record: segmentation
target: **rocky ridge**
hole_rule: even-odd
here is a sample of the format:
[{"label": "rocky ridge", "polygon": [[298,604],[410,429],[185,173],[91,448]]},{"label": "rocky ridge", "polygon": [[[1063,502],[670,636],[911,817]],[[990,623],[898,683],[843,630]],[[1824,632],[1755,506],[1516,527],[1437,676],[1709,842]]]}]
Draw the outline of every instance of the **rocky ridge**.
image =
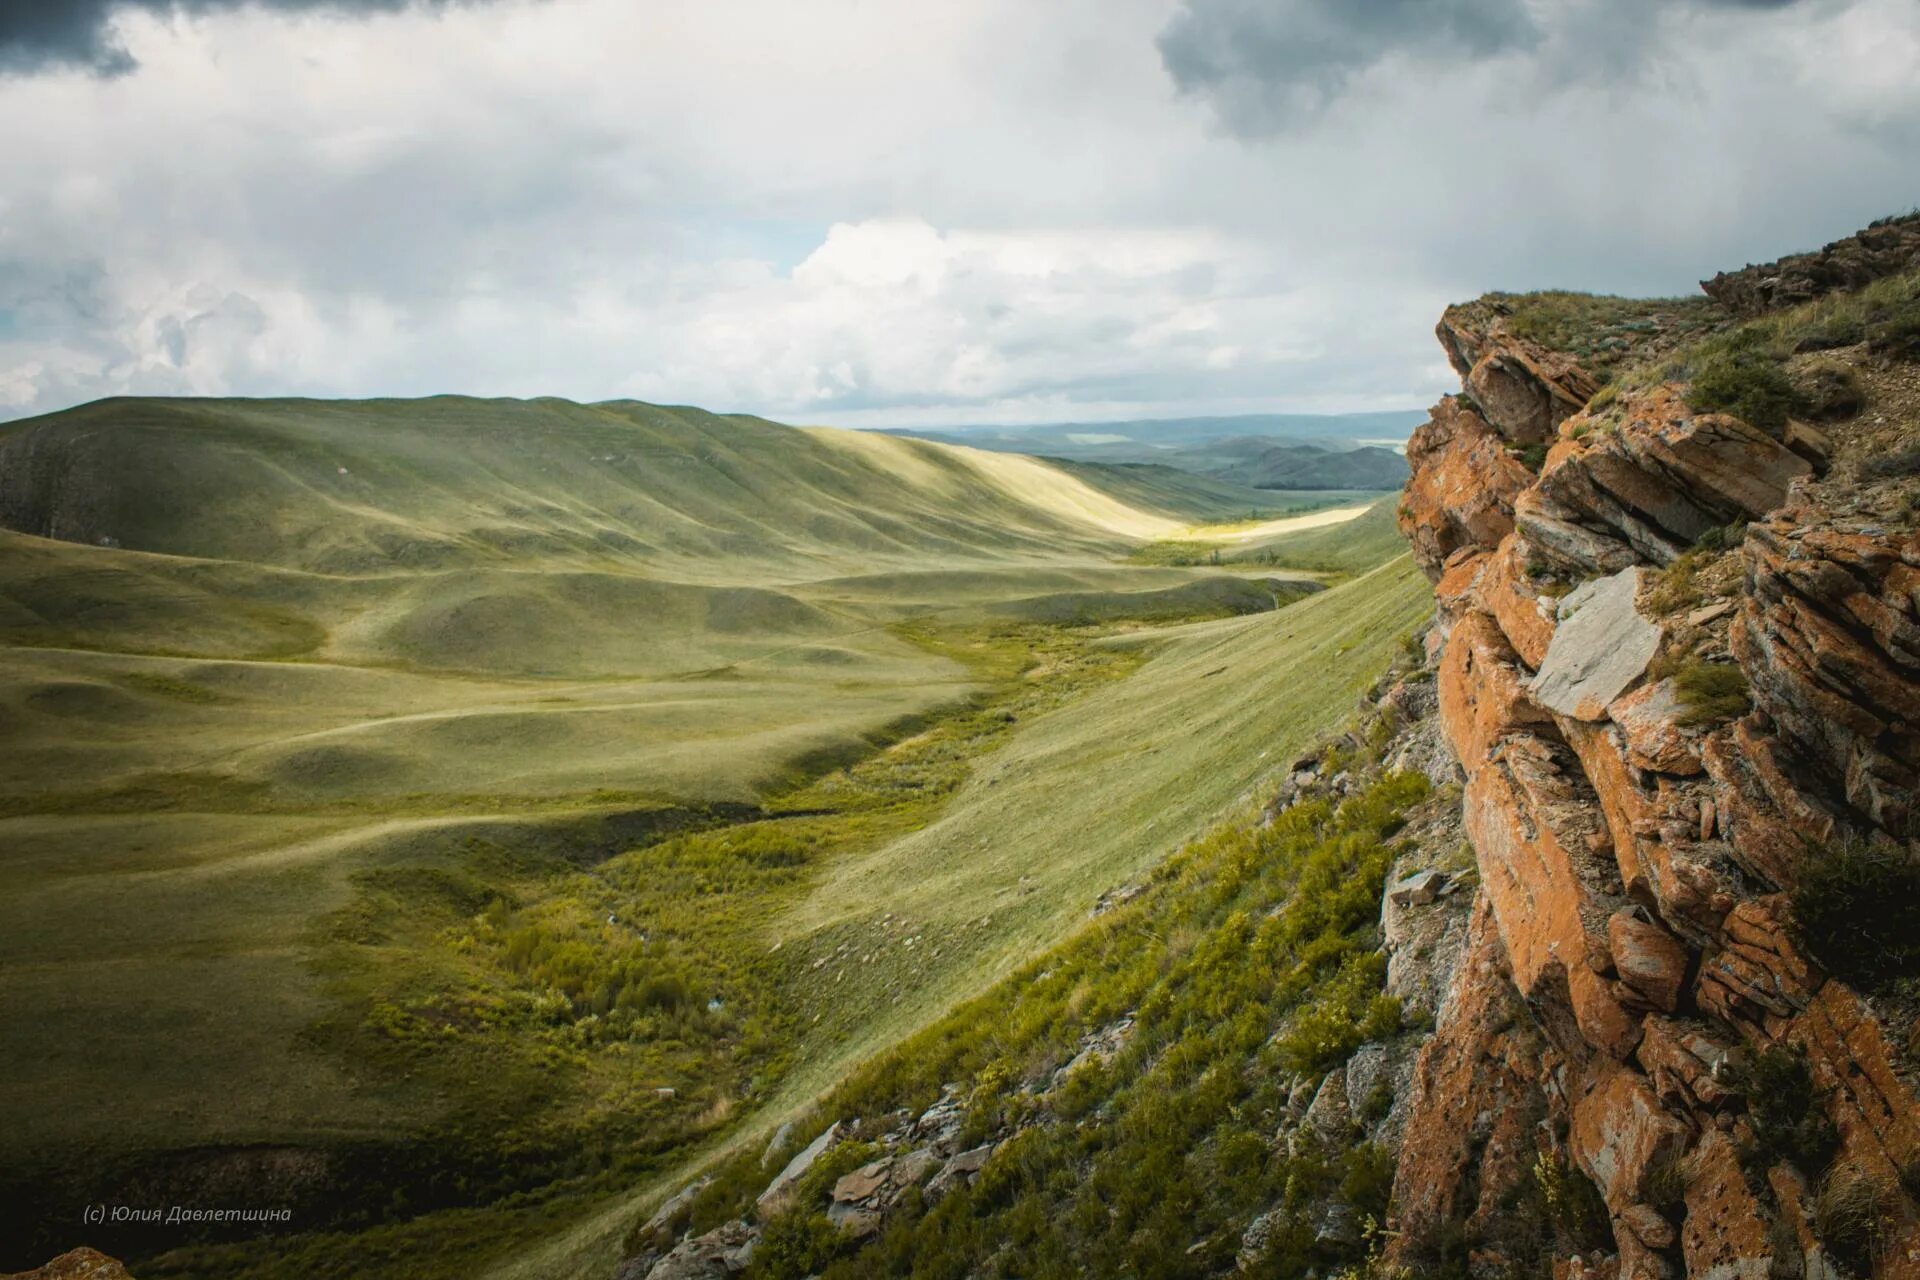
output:
[{"label": "rocky ridge", "polygon": [[[1791,906],[1811,867],[1862,847],[1892,861],[1920,856],[1920,589],[1919,480],[1874,453],[1920,440],[1920,419],[1872,415],[1882,398],[1904,410],[1912,370],[1873,364],[1865,346],[1837,355],[1869,393],[1858,425],[1768,424],[1692,408],[1685,383],[1624,381],[1606,390],[1574,361],[1510,331],[1497,307],[1450,308],[1437,333],[1463,384],[1414,435],[1400,524],[1437,591],[1440,726],[1466,777],[1461,812],[1481,881],[1462,958],[1413,1079],[1388,1260],[1413,1270],[1505,1276],[1515,1260],[1500,1242],[1500,1206],[1556,1160],[1597,1187],[1606,1220],[1587,1253],[1554,1261],[1555,1274],[1630,1277],[1920,1276],[1920,1137],[1911,1006],[1835,978],[1811,952]],[[1714,278],[1705,290],[1735,313],[1755,314],[1920,265],[1920,218],[1891,221],[1816,254]],[[1792,1126],[1769,1114],[1768,1072],[1802,1088]],[[1787,1128],[1826,1136],[1788,1155],[1777,1136]]]},{"label": "rocky ridge", "polygon": [[1818,251],[1786,257],[1776,262],[1720,273],[1700,285],[1708,296],[1739,314],[1758,315],[1773,309],[1809,301],[1838,289],[1856,289],[1891,274],[1920,268],[1920,212],[1885,219],[1856,234],[1826,245]]}]

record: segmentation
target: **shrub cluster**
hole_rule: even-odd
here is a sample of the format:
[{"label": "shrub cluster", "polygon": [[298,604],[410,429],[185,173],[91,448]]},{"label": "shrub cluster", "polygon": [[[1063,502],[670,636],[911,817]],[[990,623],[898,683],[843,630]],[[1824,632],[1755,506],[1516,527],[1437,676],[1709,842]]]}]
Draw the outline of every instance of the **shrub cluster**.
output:
[{"label": "shrub cluster", "polygon": [[1811,952],[1832,974],[1856,986],[1871,990],[1898,980],[1920,976],[1920,864],[1902,851],[1853,841],[1810,851],[1802,863],[1791,897],[1796,922]]},{"label": "shrub cluster", "polygon": [[1749,683],[1743,671],[1736,665],[1692,659],[1684,663],[1673,677],[1676,695],[1683,709],[1678,719],[1681,725],[1695,726],[1719,723],[1744,715],[1751,707],[1751,693]]},{"label": "shrub cluster", "polygon": [[1801,394],[1781,364],[1765,351],[1749,345],[1712,351],[1694,367],[1687,402],[1695,411],[1731,414],[1762,430],[1779,431],[1790,417],[1804,408]]},{"label": "shrub cluster", "polygon": [[1830,1165],[1839,1145],[1838,1131],[1826,1113],[1803,1047],[1776,1043],[1734,1071],[1730,1081],[1746,1103],[1752,1136],[1739,1152],[1743,1165],[1760,1172],[1782,1161],[1789,1161],[1810,1177],[1820,1177]]}]

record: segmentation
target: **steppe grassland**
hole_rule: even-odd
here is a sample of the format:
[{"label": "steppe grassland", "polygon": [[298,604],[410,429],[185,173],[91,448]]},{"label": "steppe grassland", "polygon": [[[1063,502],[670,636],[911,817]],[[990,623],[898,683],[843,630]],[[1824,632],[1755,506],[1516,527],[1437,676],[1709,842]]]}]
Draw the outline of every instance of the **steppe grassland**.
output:
[{"label": "steppe grassland", "polygon": [[[796,1072],[754,1119],[694,1159],[605,1202],[585,1202],[578,1223],[502,1257],[483,1274],[494,1280],[605,1272],[618,1264],[620,1242],[639,1211],[735,1152],[752,1148],[866,1058],[1017,968],[1020,962],[1073,931],[1098,893],[1126,882],[1215,823],[1257,805],[1271,776],[1351,713],[1356,699],[1431,605],[1425,581],[1404,557],[1276,614],[1189,625],[1107,642],[1149,651],[1139,670],[1052,715],[985,761],[940,820],[919,831],[837,864],[820,886],[774,925],[773,940],[801,957],[815,995],[813,1008],[834,1039],[810,1042]],[[870,910],[849,910],[868,893],[880,895]]]},{"label": "steppe grassland", "polygon": [[[381,1141],[493,1122],[551,1155],[568,1136],[513,1109],[533,1076],[505,1072],[495,1093],[446,1074],[412,1074],[404,1017],[383,1061],[341,1016],[407,1009],[408,981],[442,975],[436,957],[501,978],[475,920],[500,901],[511,933],[580,908],[582,866],[639,848],[635,886],[653,892],[645,851],[698,871],[742,821],[904,737],[883,768],[940,766],[935,810],[820,814],[799,862],[783,851],[792,822],[706,942],[749,958],[787,937],[789,964],[807,939],[892,938],[876,921],[915,912],[956,929],[958,902],[1004,890],[1005,861],[982,860],[982,878],[850,914],[818,877],[856,858],[903,889],[932,860],[977,856],[983,842],[1047,839],[1000,812],[993,793],[966,794],[973,772],[1087,699],[1132,685],[1155,661],[1078,636],[1022,633],[1019,615],[1122,618],[1243,606],[1186,593],[1208,573],[1114,563],[1140,529],[1187,531],[1195,518],[1237,514],[1205,493],[1147,515],[1076,480],[1064,488],[1025,459],[976,465],[964,451],[919,442],[842,444],[782,455],[813,434],[650,407],[212,405],[185,430],[168,403],[135,425],[186,456],[214,437],[223,447],[131,478],[113,525],[161,552],[0,534],[0,718],[15,764],[0,781],[0,1049],[15,1066],[0,1091],[15,1169],[84,1149],[90,1159],[209,1143]],[[838,984],[828,1008],[783,1001],[768,1082],[881,1042],[934,1006],[901,996],[910,981],[936,1003],[967,987],[965,968],[1046,934],[1039,899],[1084,890],[1152,850],[1088,843],[929,966],[876,959]],[[1071,792],[1102,738],[1164,731],[1144,704],[1092,721],[1020,764]],[[627,456],[638,425],[676,479],[666,503]],[[725,1114],[652,1117],[672,1142],[728,1127]],[[404,430],[421,413],[469,439],[450,451]],[[951,846],[901,843],[951,810]],[[520,442],[531,421],[569,442],[530,456]],[[768,992],[811,990],[757,960]],[[571,502],[502,478],[516,466]],[[1058,660],[1032,664],[1029,649],[1059,642]],[[1015,717],[982,724],[978,698]],[[115,449],[97,463],[110,471],[139,451]],[[753,511],[753,528],[724,527],[738,508]],[[534,1034],[522,1047],[573,1052]]]}]

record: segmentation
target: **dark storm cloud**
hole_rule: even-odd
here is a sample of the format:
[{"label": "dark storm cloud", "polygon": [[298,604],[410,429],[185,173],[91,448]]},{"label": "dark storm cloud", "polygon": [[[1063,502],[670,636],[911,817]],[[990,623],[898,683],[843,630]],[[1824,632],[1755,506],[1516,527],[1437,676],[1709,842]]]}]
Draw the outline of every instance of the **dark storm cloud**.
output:
[{"label": "dark storm cloud", "polygon": [[283,11],[320,11],[346,14],[391,12],[410,7],[443,7],[449,0],[0,0],[0,71],[30,71],[51,66],[81,66],[103,74],[121,74],[135,66],[130,54],[115,39],[110,20],[117,13],[138,9],[157,14],[200,13],[254,6]]},{"label": "dark storm cloud", "polygon": [[1262,115],[1285,117],[1310,113],[1340,93],[1350,79],[1394,52],[1484,57],[1532,44],[1540,37],[1521,0],[1380,0],[1362,5],[1346,0],[1190,0],[1159,40],[1163,62],[1181,90],[1214,95],[1231,121]]},{"label": "dark storm cloud", "polygon": [[1671,4],[1646,0],[1562,0],[1558,4],[1531,5],[1521,0],[1188,0],[1158,40],[1163,63],[1181,91],[1209,99],[1236,133],[1269,132],[1311,117],[1339,97],[1356,77],[1394,56],[1472,61],[1547,48],[1575,57],[1594,57],[1608,74],[1622,71],[1662,18],[1681,10],[1774,11],[1819,0],[1682,0]]}]

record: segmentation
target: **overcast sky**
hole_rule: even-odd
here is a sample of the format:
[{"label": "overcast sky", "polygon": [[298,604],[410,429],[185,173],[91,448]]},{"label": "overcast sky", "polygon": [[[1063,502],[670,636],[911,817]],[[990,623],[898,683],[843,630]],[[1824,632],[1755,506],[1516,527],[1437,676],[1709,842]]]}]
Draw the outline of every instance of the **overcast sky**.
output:
[{"label": "overcast sky", "polygon": [[1430,330],[1443,304],[1497,287],[1688,293],[1704,273],[1815,245],[1920,202],[1920,0],[531,0],[439,4],[0,0],[0,416],[20,417],[115,393],[630,397],[855,426],[1423,406],[1451,382]]}]

